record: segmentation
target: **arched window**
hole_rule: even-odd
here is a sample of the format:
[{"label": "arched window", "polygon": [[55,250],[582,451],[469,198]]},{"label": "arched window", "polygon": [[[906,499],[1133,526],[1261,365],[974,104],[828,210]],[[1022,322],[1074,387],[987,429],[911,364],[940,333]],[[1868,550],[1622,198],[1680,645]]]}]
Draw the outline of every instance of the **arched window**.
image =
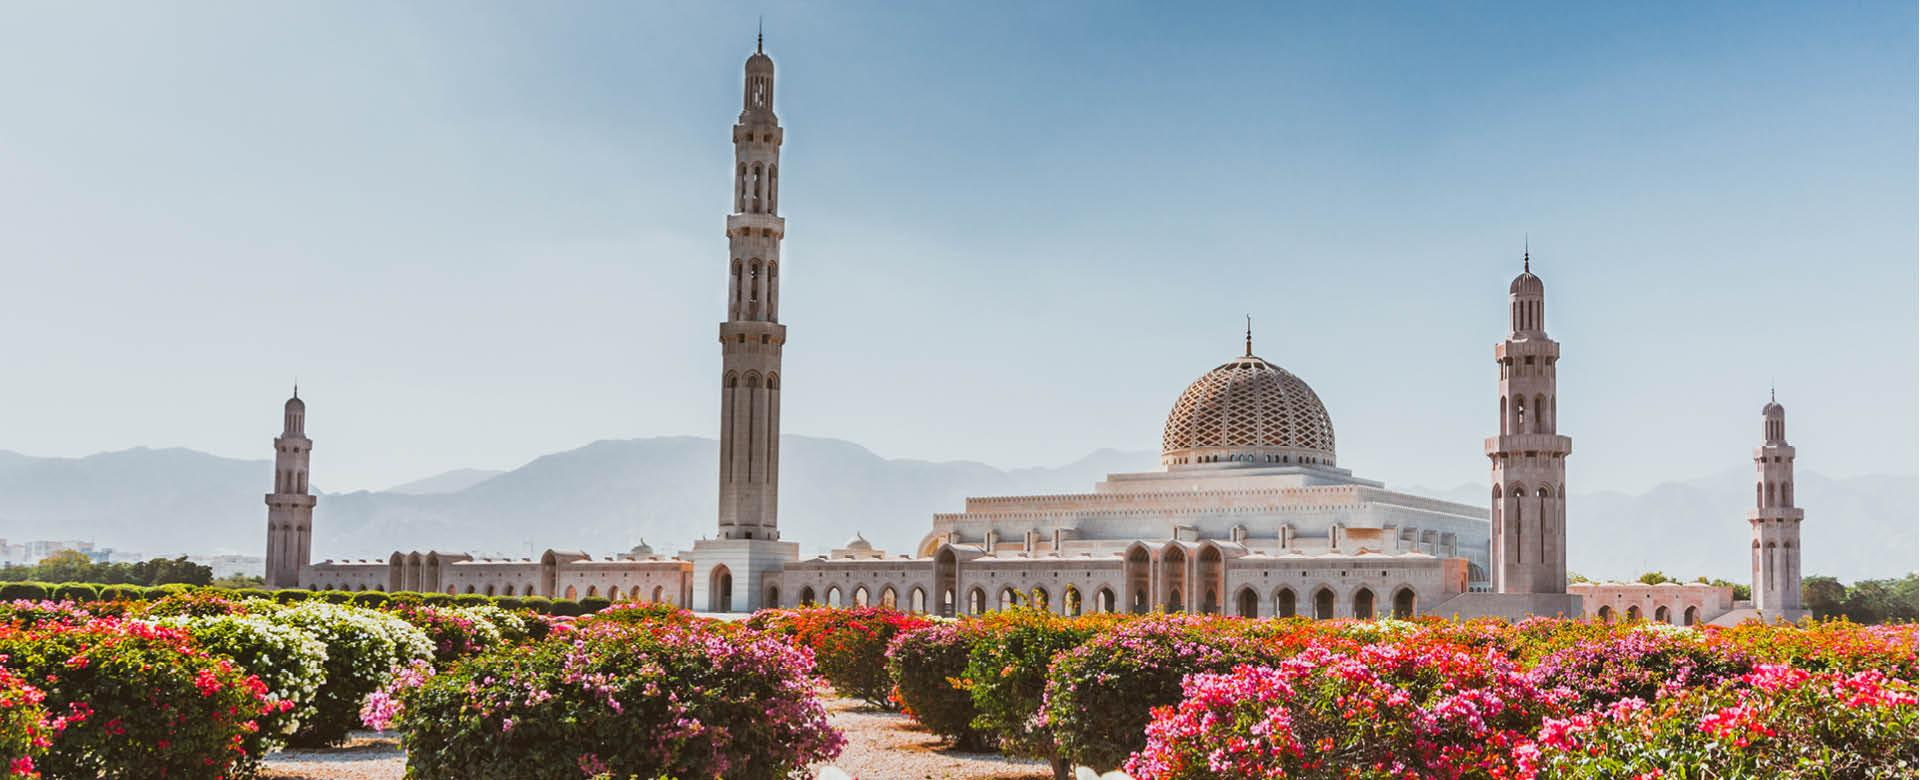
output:
[{"label": "arched window", "polygon": [[1416,594],[1411,588],[1403,587],[1396,591],[1394,598],[1393,617],[1401,619],[1409,619],[1415,616],[1416,610]]},{"label": "arched window", "polygon": [[484,595],[491,597],[497,595],[495,586],[489,583],[486,587]]},{"label": "arched window", "polygon": [[1248,618],[1258,617],[1258,597],[1253,589],[1243,587],[1236,596],[1236,613],[1239,617]]},{"label": "arched window", "polygon": [[800,592],[800,606],[814,606],[816,601],[816,595],[814,589],[810,586],[806,586]]},{"label": "arched window", "polygon": [[977,587],[970,590],[968,596],[968,610],[969,614],[984,614],[987,610],[987,599],[985,591]]},{"label": "arched window", "polygon": [[763,607],[770,608],[777,608],[780,606],[779,595],[779,589],[776,587],[768,587]]},{"label": "arched window", "polygon": [[842,601],[840,589],[836,586],[829,586],[825,594],[825,606],[836,607],[846,606]]},{"label": "arched window", "polygon": [[1374,595],[1371,590],[1363,587],[1354,593],[1353,600],[1353,616],[1358,619],[1369,620],[1374,617]]},{"label": "arched window", "polygon": [[753,213],[762,213],[763,168],[761,164],[756,163],[752,166],[751,173],[752,194],[751,209]]},{"label": "arched window", "polygon": [[908,605],[910,611],[916,613],[925,613],[927,610],[926,597],[925,591],[921,588],[917,586],[910,590]]},{"label": "arched window", "polygon": [[738,167],[736,187],[736,198],[735,213],[742,213],[746,211],[747,172],[746,163],[740,163]]},{"label": "arched window", "polygon": [[879,605],[889,609],[897,609],[897,595],[895,590],[891,585],[883,587],[880,594]]},{"label": "arched window", "polygon": [[1535,428],[1534,432],[1539,433],[1548,433],[1549,422],[1545,413],[1546,406],[1543,395],[1536,395],[1534,398],[1534,406]]},{"label": "arched window", "polygon": [[725,613],[732,612],[733,602],[732,598],[733,582],[729,568],[724,565],[717,565],[710,573],[708,588],[709,601],[708,610],[712,612]]},{"label": "arched window", "polygon": [[1633,622],[1641,620],[1641,612],[1638,606],[1634,605],[1635,606],[1629,606],[1626,612],[1626,621]]},{"label": "arched window", "polygon": [[1073,586],[1069,585],[1062,591],[1062,613],[1068,616],[1078,616],[1082,614],[1083,608],[1081,593]]},{"label": "arched window", "polygon": [[1663,605],[1656,608],[1654,615],[1654,621],[1661,623],[1671,623],[1671,616],[1669,608]]},{"label": "arched window", "polygon": [[1603,623],[1613,623],[1613,611],[1610,606],[1601,606],[1596,613],[1596,617]]},{"label": "arched window", "polygon": [[1335,596],[1331,590],[1323,587],[1314,594],[1314,618],[1322,620],[1334,618],[1334,610]]},{"label": "arched window", "polygon": [[1789,507],[1793,506],[1792,489],[1792,483],[1789,481],[1781,483],[1781,492],[1780,501],[1781,505]]},{"label": "arched window", "polygon": [[1683,625],[1691,626],[1697,624],[1698,620],[1698,608],[1694,606],[1688,606],[1683,613]]},{"label": "arched window", "polygon": [[618,586],[610,586],[607,597],[610,601],[619,601],[621,593]]},{"label": "arched window", "polygon": [[650,600],[656,603],[662,602],[663,600],[664,589],[660,586],[656,586],[652,592]]},{"label": "arched window", "polygon": [[1108,613],[1116,611],[1116,600],[1114,592],[1110,588],[1102,587],[1097,591],[1095,599],[1095,610],[1099,612]]},{"label": "arched window", "polygon": [[1293,617],[1297,615],[1297,598],[1293,590],[1289,588],[1282,588],[1275,594],[1275,617]]},{"label": "arched window", "polygon": [[568,585],[565,589],[564,594],[564,598],[571,600],[578,598],[578,593],[576,587],[572,585]]},{"label": "arched window", "polygon": [[589,587],[586,594],[588,598],[595,598],[600,595],[596,584]]},{"label": "arched window", "polygon": [[777,214],[778,192],[778,172],[777,165],[770,165],[768,169],[768,212],[771,214]]},{"label": "arched window", "polygon": [[1517,396],[1514,400],[1515,423],[1514,428],[1514,433],[1525,433],[1527,429],[1526,400],[1524,396]]},{"label": "arched window", "polygon": [[1007,610],[1019,604],[1020,597],[1017,591],[1013,588],[1009,586],[1001,590],[998,600],[998,610]]}]

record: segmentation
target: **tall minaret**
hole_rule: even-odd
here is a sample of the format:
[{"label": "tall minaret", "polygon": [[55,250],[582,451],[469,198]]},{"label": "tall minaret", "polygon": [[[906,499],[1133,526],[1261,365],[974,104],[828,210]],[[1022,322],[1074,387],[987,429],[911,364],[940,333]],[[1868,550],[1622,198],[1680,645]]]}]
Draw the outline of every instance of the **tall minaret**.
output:
[{"label": "tall minaret", "polygon": [[1523,254],[1523,271],[1510,285],[1510,334],[1495,350],[1500,376],[1500,435],[1485,442],[1492,469],[1491,544],[1491,586],[1497,593],[1560,594],[1566,593],[1565,458],[1571,451],[1571,438],[1557,434],[1556,372],[1560,346],[1545,334],[1544,289],[1541,280],[1530,272],[1530,252]]},{"label": "tall minaret", "polygon": [[727,320],[721,324],[722,365],[718,527],[721,539],[778,540],[777,513],[780,415],[781,359],[787,328],[779,323],[780,246],[784,235],[784,220],[778,216],[779,152],[784,136],[774,112],[774,65],[761,40],[745,65],[743,109],[731,132],[736,152],[733,207],[726,224],[730,250]]},{"label": "tall minaret", "polygon": [[1793,619],[1801,609],[1800,590],[1800,527],[1804,511],[1793,504],[1795,448],[1785,441],[1785,408],[1772,397],[1763,409],[1763,444],[1754,451],[1756,470],[1756,501],[1748,515],[1752,531],[1752,600],[1755,609]]},{"label": "tall minaret", "polygon": [[298,588],[301,570],[310,563],[312,513],[317,499],[308,490],[309,457],[313,442],[304,435],[304,402],[298,398],[296,385],[293,395],[284,405],[283,433],[274,440],[276,450],[274,491],[264,497],[269,510],[265,579],[268,588]]},{"label": "tall minaret", "polygon": [[798,559],[798,544],[780,540],[777,518],[782,373],[781,362],[787,329],[779,321],[780,250],[785,221],[778,215],[782,129],[774,113],[774,65],[760,41],[746,62],[742,110],[731,132],[736,154],[732,210],[725,225],[729,241],[727,320],[718,328],[722,352],[718,538],[697,540],[681,557],[693,563],[691,601],[694,608],[715,612],[741,612],[796,602],[792,594],[781,594],[779,575],[785,564]]}]

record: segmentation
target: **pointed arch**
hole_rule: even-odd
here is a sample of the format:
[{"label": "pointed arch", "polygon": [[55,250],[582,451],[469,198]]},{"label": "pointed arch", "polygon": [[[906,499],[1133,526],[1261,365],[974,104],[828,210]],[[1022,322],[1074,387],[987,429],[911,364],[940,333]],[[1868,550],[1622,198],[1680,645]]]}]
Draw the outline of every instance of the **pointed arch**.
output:
[{"label": "pointed arch", "polygon": [[1352,598],[1353,617],[1364,620],[1372,620],[1375,616],[1374,611],[1375,601],[1373,591],[1365,586],[1356,590]]},{"label": "pointed arch", "polygon": [[1275,606],[1274,615],[1281,618],[1293,617],[1297,616],[1297,596],[1291,588],[1281,587],[1275,592],[1274,597]]},{"label": "pointed arch", "polygon": [[1258,617],[1259,596],[1251,587],[1242,587],[1236,596],[1236,615],[1243,618],[1253,618]]},{"label": "pointed arch", "polygon": [[728,613],[733,611],[733,578],[729,568],[723,564],[714,566],[709,575],[708,591],[709,599],[708,610],[717,613]]}]

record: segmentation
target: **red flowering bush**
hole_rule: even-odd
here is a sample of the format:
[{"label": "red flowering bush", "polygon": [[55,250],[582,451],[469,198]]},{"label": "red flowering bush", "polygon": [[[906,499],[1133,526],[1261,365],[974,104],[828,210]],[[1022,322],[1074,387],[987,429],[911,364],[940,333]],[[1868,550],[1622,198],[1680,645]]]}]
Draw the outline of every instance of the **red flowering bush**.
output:
[{"label": "red flowering bush", "polygon": [[790,610],[764,610],[750,619],[750,625],[785,637],[795,645],[808,648],[812,653],[816,669],[841,695],[860,699],[874,706],[891,706],[892,680],[887,671],[886,654],[889,644],[896,635],[930,625],[930,621],[923,617],[883,607],[859,607],[849,608],[806,607]]},{"label": "red flowering bush", "polygon": [[1916,632],[1913,624],[1863,626],[1842,620],[1826,622],[1809,622],[1789,628],[1754,621],[1731,627],[1707,627],[1704,639],[1711,645],[1750,656],[1758,661],[1790,665],[1810,671],[1854,672],[1872,670],[1910,682],[1916,682]]},{"label": "red flowering bush", "polygon": [[1065,618],[1041,610],[1018,608],[975,620],[980,636],[972,645],[963,679],[976,710],[973,727],[997,739],[1001,750],[1011,754],[1044,757],[1052,761],[1057,776],[1063,768],[1044,714],[1047,672],[1057,654],[1068,651],[1122,619],[1112,615]]},{"label": "red flowering bush", "polygon": [[52,730],[46,710],[42,705],[44,694],[37,688],[4,667],[0,667],[0,778],[40,778],[35,759],[44,753],[50,744]]},{"label": "red flowering bush", "polygon": [[83,625],[94,619],[95,615],[84,606],[67,602],[16,600],[0,604],[0,625],[24,629],[46,626]]},{"label": "red flowering bush", "polygon": [[1520,751],[1531,763],[1519,777],[1592,778],[1641,777],[1783,777],[1910,778],[1920,771],[1920,749],[1916,748],[1917,711],[1913,684],[1871,670],[1851,673],[1808,672],[1786,665],[1762,664],[1744,676],[1719,686],[1687,690],[1649,702],[1628,698],[1601,710],[1545,722],[1535,746]]},{"label": "red flowering bush", "polygon": [[38,767],[50,777],[136,777],[225,778],[252,758],[242,745],[268,711],[286,706],[271,699],[264,683],[225,660],[196,647],[186,630],[112,618],[100,618],[84,625],[48,625],[34,629],[0,628],[0,652],[7,666],[41,689],[54,732],[50,748]]},{"label": "red flowering bush", "polygon": [[905,712],[930,731],[948,739],[961,750],[979,750],[985,748],[984,735],[971,725],[977,713],[963,679],[969,661],[971,646],[977,635],[969,622],[941,622],[898,634],[889,645],[886,655],[887,672],[894,684],[894,695]]},{"label": "red flowering bush", "polygon": [[546,640],[475,656],[433,675],[422,665],[400,674],[394,685],[370,698],[364,711],[369,726],[398,728],[407,751],[408,776],[419,780],[540,777],[581,776],[776,779],[837,755],[845,740],[827,724],[806,651],[757,632],[714,627],[703,623],[588,621]]}]

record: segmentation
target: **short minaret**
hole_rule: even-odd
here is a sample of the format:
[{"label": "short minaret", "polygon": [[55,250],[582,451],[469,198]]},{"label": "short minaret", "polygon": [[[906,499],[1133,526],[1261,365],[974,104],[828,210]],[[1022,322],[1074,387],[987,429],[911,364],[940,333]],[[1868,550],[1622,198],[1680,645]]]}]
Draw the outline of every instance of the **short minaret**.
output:
[{"label": "short minaret", "polygon": [[1784,407],[1773,397],[1763,408],[1763,444],[1753,451],[1756,468],[1755,504],[1748,514],[1751,527],[1752,583],[1753,607],[1770,617],[1797,619],[1801,612],[1800,527],[1804,511],[1794,505],[1794,468],[1795,448],[1786,442]]},{"label": "short minaret", "polygon": [[781,541],[777,521],[782,374],[781,363],[787,332],[780,320],[781,245],[785,224],[779,215],[780,151],[785,136],[774,112],[774,62],[764,51],[763,38],[745,64],[742,110],[731,132],[736,155],[732,207],[726,221],[729,250],[726,319],[719,327],[722,358],[718,485],[718,537],[697,541],[693,550],[683,555],[694,562],[692,597],[694,609],[716,612],[750,611],[780,604],[779,573],[784,563],[798,559],[798,544]]},{"label": "short minaret", "polygon": [[1523,272],[1511,282],[1509,293],[1510,334],[1494,348],[1499,372],[1499,435],[1487,440],[1484,448],[1491,462],[1491,588],[1501,594],[1566,594],[1565,459],[1571,451],[1571,438],[1557,434],[1557,365],[1561,347],[1546,335],[1544,285],[1530,272],[1530,252],[1523,255]]},{"label": "short minaret", "polygon": [[308,478],[312,442],[304,433],[305,404],[298,396],[296,386],[292,397],[284,404],[283,433],[273,441],[276,449],[274,491],[264,497],[269,510],[265,579],[268,588],[298,588],[302,570],[310,563],[312,514],[317,500],[309,491]]}]

